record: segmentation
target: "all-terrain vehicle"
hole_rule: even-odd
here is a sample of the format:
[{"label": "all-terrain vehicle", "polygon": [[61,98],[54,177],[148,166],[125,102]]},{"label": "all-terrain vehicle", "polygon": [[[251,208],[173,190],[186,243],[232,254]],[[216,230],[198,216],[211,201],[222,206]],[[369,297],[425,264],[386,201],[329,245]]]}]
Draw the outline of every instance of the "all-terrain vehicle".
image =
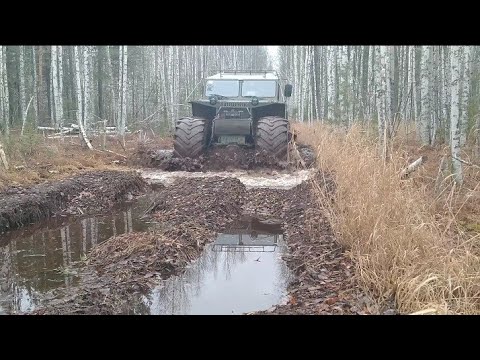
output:
[{"label": "all-terrain vehicle", "polygon": [[282,88],[280,79],[276,71],[266,70],[232,70],[222,71],[204,80],[204,96],[200,99],[191,102],[192,116],[182,118],[176,121],[174,147],[174,156],[182,158],[188,157],[193,158],[200,156],[209,146],[235,144],[249,146],[253,146],[260,151],[264,150],[268,154],[280,160],[286,157],[288,150],[288,144],[290,135],[286,104],[286,99],[292,95],[292,84],[287,84]]}]

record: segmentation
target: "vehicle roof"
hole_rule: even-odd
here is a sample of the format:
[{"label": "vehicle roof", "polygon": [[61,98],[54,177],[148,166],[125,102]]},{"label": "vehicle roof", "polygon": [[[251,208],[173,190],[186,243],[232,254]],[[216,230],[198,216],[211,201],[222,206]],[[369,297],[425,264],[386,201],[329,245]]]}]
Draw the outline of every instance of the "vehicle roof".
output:
[{"label": "vehicle roof", "polygon": [[205,78],[208,80],[216,80],[220,79],[225,80],[278,80],[279,78],[276,72],[272,71],[250,71],[230,71],[220,72],[212,76]]}]

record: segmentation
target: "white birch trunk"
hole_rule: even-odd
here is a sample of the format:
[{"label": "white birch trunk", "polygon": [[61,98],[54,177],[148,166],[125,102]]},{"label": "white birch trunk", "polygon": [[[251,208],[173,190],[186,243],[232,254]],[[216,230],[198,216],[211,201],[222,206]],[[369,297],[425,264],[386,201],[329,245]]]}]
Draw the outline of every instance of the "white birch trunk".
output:
[{"label": "white birch trunk", "polygon": [[444,47],[440,47],[440,51],[439,66],[438,70],[439,74],[439,79],[438,83],[439,89],[438,88],[439,94],[439,113],[441,121],[440,125],[444,125],[447,120],[446,106],[445,105],[447,101],[446,97],[445,88],[445,74],[444,69],[445,59],[444,61],[445,56]]},{"label": "white birch trunk", "polygon": [[[452,89],[451,84],[451,57],[452,51],[451,47],[444,46],[444,52],[445,54],[443,63],[444,69],[444,87],[445,101],[444,105],[445,109],[445,119],[446,119],[444,128],[445,134],[448,134],[449,126],[451,123],[451,101],[452,103],[451,94]],[[448,49],[448,54],[447,52]]]},{"label": "white birch trunk", "polygon": [[306,75],[302,77],[301,81],[302,85],[301,92],[299,99],[299,103],[298,104],[300,112],[299,113],[299,120],[303,122],[305,119],[305,112],[307,104],[306,98],[308,85],[307,84],[307,79],[309,78],[308,69],[309,68],[308,63],[308,46],[305,50],[304,62],[303,60],[302,63],[303,65],[303,69],[302,73]]},{"label": "white birch trunk", "polygon": [[468,111],[470,82],[471,58],[471,54],[472,46],[464,46],[463,50],[461,66],[461,73],[460,114],[460,146],[464,146],[467,140],[468,124]]},{"label": "white birch trunk", "polygon": [[93,148],[88,138],[83,125],[84,113],[84,109],[82,103],[83,98],[81,82],[80,73],[80,64],[79,51],[78,46],[74,46],[75,68],[76,87],[77,97],[77,122],[79,126],[81,135],[87,146],[91,151]]},{"label": "white birch trunk", "polygon": [[63,50],[62,46],[57,46],[57,50],[58,72],[57,78],[58,86],[58,92],[56,102],[56,106],[57,116],[59,123],[61,129],[64,125],[63,102]]},{"label": "white birch trunk", "polygon": [[375,69],[376,91],[377,111],[378,121],[378,133],[379,143],[381,144],[383,158],[386,155],[384,149],[386,144],[384,143],[385,139],[386,123],[386,106],[387,84],[387,61],[386,56],[387,50],[385,46],[376,46],[377,65]]},{"label": "white birch trunk", "polygon": [[21,116],[24,113],[26,106],[25,80],[24,61],[24,46],[19,46],[19,81],[20,111]]},{"label": "white birch trunk", "polygon": [[77,97],[77,122],[83,126],[84,113],[83,112],[83,95],[81,82],[80,65],[80,55],[79,50],[80,52],[79,46],[75,46],[74,49],[75,72],[76,95]]},{"label": "white birch trunk", "polygon": [[395,109],[392,108],[392,101],[394,81],[394,46],[386,46],[386,56],[385,63],[386,61],[385,78],[385,87],[386,91],[385,98],[385,132],[389,135],[393,129],[391,129],[394,116]]},{"label": "white birch trunk", "polygon": [[[33,76],[32,80],[33,84],[33,90],[34,102],[33,100],[34,117],[35,125],[39,124],[38,123],[38,110],[37,106],[38,102],[38,93],[37,80],[36,82],[37,76],[37,68],[35,52],[35,47],[32,47],[33,67]],[[23,136],[24,131],[24,127],[22,127],[21,135],[22,134]]]},{"label": "white birch trunk", "polygon": [[451,116],[450,137],[452,161],[452,165],[455,182],[459,185],[463,183],[462,166],[460,159],[460,96],[461,86],[460,82],[461,78],[460,65],[461,54],[462,50],[460,46],[452,46],[451,51],[452,51],[451,66],[451,86],[452,90],[451,99]]},{"label": "white birch trunk", "polygon": [[121,46],[120,50],[119,73],[119,85],[118,118],[118,129],[119,135],[124,136],[125,132],[126,121],[127,107],[127,50],[128,52],[127,46]]},{"label": "white birch trunk", "polygon": [[438,121],[436,113],[436,84],[434,70],[434,66],[436,59],[435,46],[429,46],[428,53],[429,51],[428,76],[428,88],[429,94],[428,98],[430,114],[429,115],[430,122],[429,123],[429,144],[433,145],[435,142],[437,129],[437,125]]},{"label": "white birch trunk", "polygon": [[421,87],[420,91],[421,95],[421,113],[419,125],[420,136],[423,145],[430,145],[430,133],[431,119],[430,102],[429,79],[429,69],[430,55],[429,46],[422,46],[421,69]]},{"label": "white birch trunk", "polygon": [[331,47],[328,52],[327,59],[329,64],[328,79],[328,100],[329,102],[328,107],[328,111],[329,117],[331,120],[334,116],[334,112],[335,92],[335,56],[334,47]]},{"label": "white birch trunk", "polygon": [[58,106],[58,83],[57,60],[57,46],[52,46],[51,49],[51,88],[52,86],[53,104],[51,114],[53,122],[55,128],[58,128],[60,119],[57,112]]},{"label": "white birch trunk", "polygon": [[84,127],[87,132],[91,130],[93,120],[92,101],[92,91],[91,86],[92,82],[91,75],[91,63],[92,63],[90,46],[85,46],[83,53],[83,82],[84,110],[84,114],[83,121]]},{"label": "white birch trunk", "polygon": [[409,86],[410,95],[409,97],[410,101],[409,114],[408,120],[414,122],[416,114],[415,113],[415,46],[411,46],[409,59],[410,63],[410,67]]},{"label": "white birch trunk", "polygon": [[6,134],[9,134],[9,104],[8,83],[7,79],[6,58],[6,46],[0,46],[0,100],[1,104],[0,111],[1,120],[3,120],[4,124],[4,130]]}]

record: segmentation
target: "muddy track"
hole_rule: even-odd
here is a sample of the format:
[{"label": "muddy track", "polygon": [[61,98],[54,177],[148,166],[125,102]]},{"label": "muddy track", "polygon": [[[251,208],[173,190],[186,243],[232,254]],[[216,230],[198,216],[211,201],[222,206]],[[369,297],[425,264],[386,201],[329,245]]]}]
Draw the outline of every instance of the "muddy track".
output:
[{"label": "muddy track", "polygon": [[63,298],[45,302],[43,307],[36,310],[34,314],[125,314],[132,313],[131,305],[140,294],[145,293],[161,280],[184,272],[186,266],[199,257],[205,245],[215,239],[215,233],[224,229],[242,215],[282,223],[290,253],[284,258],[297,279],[289,285],[290,302],[259,313],[272,314],[341,314],[356,313],[355,301],[358,296],[352,278],[352,265],[334,239],[330,226],[318,208],[311,193],[312,179],[290,190],[266,189],[247,189],[238,179],[213,177],[200,179],[178,179],[174,185],[161,190],[152,202],[151,217],[160,223],[148,233],[132,233],[112,238],[93,249],[83,269],[82,281],[80,286],[63,293]]},{"label": "muddy track", "polygon": [[11,187],[0,193],[0,234],[6,231],[16,229],[29,224],[34,223],[53,216],[66,215],[88,214],[107,210],[127,197],[137,194],[145,189],[146,183],[136,172],[111,171],[91,171],[60,181],[54,181],[27,187]]}]

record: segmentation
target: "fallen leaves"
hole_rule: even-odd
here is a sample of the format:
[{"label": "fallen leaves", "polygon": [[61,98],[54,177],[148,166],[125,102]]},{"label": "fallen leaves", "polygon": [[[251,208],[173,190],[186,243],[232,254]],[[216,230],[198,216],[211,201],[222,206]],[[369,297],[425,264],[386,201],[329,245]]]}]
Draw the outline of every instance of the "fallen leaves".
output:
[{"label": "fallen leaves", "polygon": [[325,300],[325,302],[327,305],[331,305],[335,304],[338,300],[338,298],[336,297],[330,297],[332,298],[327,298],[329,299]]}]

